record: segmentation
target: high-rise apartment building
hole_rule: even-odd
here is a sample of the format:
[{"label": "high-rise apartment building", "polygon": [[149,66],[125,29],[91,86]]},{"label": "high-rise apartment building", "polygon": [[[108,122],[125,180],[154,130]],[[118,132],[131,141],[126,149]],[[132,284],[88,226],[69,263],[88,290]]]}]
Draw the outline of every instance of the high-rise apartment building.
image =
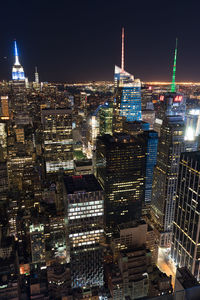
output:
[{"label": "high-rise apartment building", "polygon": [[107,230],[108,233],[112,233],[116,229],[116,225],[140,218],[142,209],[142,201],[144,200],[145,180],[145,144],[144,140],[127,134],[114,134],[113,136],[107,135],[97,137],[96,162],[96,169],[97,177],[105,193],[105,218]]},{"label": "high-rise apartment building", "polygon": [[200,278],[200,191],[199,187],[200,177],[200,151],[183,153],[182,153],[179,166],[178,182],[177,187],[177,191],[175,205],[175,210],[173,226],[172,245],[171,252],[172,258],[176,264],[180,267],[187,267],[190,271],[197,279],[199,282]]},{"label": "high-rise apartment building", "polygon": [[152,208],[151,212],[153,221],[159,232],[160,246],[165,247],[169,247],[171,242],[172,225],[174,214],[174,208],[176,195],[176,191],[177,179],[180,155],[184,150],[184,123],[181,117],[172,116],[174,117],[167,117],[162,124],[160,138],[158,144],[157,164],[154,170],[154,176],[152,190]]},{"label": "high-rise apartment building", "polygon": [[52,173],[59,172],[59,170],[63,170],[66,173],[73,174],[74,165],[73,154],[73,148],[72,125],[72,109],[62,109],[60,108],[55,110],[51,109],[46,109],[42,110],[41,114],[43,127],[43,133],[44,153],[46,169],[46,173]]},{"label": "high-rise apartment building", "polygon": [[64,177],[64,198],[67,221],[66,227],[67,229],[71,268],[71,280],[73,288],[84,287],[103,286],[103,256],[101,244],[103,240],[104,231],[103,227],[104,217],[104,195],[102,189],[94,175],[84,175],[82,176],[72,176]]}]

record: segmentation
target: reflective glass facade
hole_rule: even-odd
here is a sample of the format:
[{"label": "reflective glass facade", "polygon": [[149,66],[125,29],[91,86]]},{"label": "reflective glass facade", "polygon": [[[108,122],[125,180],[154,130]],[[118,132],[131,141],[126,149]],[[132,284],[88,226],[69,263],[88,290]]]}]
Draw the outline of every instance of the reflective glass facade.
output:
[{"label": "reflective glass facade", "polygon": [[179,166],[179,171],[177,189],[175,205],[175,210],[173,226],[173,231],[171,252],[172,258],[176,264],[180,267],[187,267],[191,272],[197,279],[199,282],[200,278],[200,191],[199,187],[200,177],[200,151],[196,152],[182,153]]},{"label": "reflective glass facade", "polygon": [[138,120],[138,121],[142,119],[141,114],[141,87],[136,85],[134,82],[133,83],[125,84],[123,88],[122,87],[121,104],[120,111],[120,115],[126,117],[126,120],[129,121],[134,121]]},{"label": "reflective glass facade", "polygon": [[117,128],[121,125],[118,126],[119,121],[124,118],[125,121],[139,121],[142,119],[141,112],[141,84],[139,79],[134,79],[134,76],[124,71],[117,67],[115,67],[114,84],[115,84],[114,101],[114,122],[113,126],[115,127],[113,131],[120,132]]},{"label": "reflective glass facade", "polygon": [[158,136],[157,132],[153,131],[147,131],[142,134],[143,135],[145,139],[147,144],[146,161],[146,168],[145,187],[145,204],[150,204],[151,202],[152,187],[153,179],[153,175],[155,164],[156,166],[157,154]]},{"label": "reflective glass facade", "polygon": [[116,229],[117,225],[140,218],[142,209],[142,199],[144,199],[145,169],[145,142],[141,138],[140,140],[132,136],[125,134],[114,134],[113,136],[105,135],[97,139],[96,161],[97,177],[105,192],[105,216],[107,232],[112,234]]},{"label": "reflective glass facade", "polygon": [[174,218],[174,207],[176,195],[176,191],[178,170],[179,165],[180,155],[184,150],[184,123],[181,117],[172,116],[174,117],[167,117],[164,121],[161,127],[161,131],[160,138],[158,144],[158,148],[157,163],[154,172],[153,184],[152,189],[152,217],[160,233],[160,247],[170,247],[171,239],[173,216]]}]

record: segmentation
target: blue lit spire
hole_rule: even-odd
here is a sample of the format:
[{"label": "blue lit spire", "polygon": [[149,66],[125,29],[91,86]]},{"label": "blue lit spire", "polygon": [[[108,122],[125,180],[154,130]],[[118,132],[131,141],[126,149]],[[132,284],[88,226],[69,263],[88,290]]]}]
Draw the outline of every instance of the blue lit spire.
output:
[{"label": "blue lit spire", "polygon": [[24,70],[19,61],[19,57],[18,52],[17,43],[15,39],[14,44],[14,52],[15,60],[12,70],[12,80],[25,80],[25,77]]},{"label": "blue lit spire", "polygon": [[14,51],[15,61],[15,65],[20,65],[19,60],[18,52],[17,43],[15,39],[14,44]]}]

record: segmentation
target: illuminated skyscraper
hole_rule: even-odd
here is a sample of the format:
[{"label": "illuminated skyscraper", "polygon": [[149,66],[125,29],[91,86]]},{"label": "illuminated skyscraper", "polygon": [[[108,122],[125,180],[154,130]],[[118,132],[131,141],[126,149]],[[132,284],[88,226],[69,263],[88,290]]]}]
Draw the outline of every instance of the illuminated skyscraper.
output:
[{"label": "illuminated skyscraper", "polygon": [[146,171],[145,182],[145,198],[143,202],[143,205],[147,208],[151,202],[152,184],[154,167],[156,164],[157,153],[158,135],[156,131],[150,130],[149,129],[149,123],[146,123],[142,121],[135,121],[133,122],[124,122],[124,133],[126,133],[132,135],[136,137],[137,136],[141,141],[142,139],[144,144],[145,150],[146,163],[145,166]]},{"label": "illuminated skyscraper", "polygon": [[84,287],[103,286],[103,254],[101,244],[103,240],[104,231],[103,227],[104,213],[104,195],[102,189],[94,175],[85,175],[81,176],[72,176],[64,177],[64,197],[66,212],[68,238],[70,254],[71,274],[72,288]]},{"label": "illuminated skyscraper", "polygon": [[173,92],[170,92],[160,95],[160,97],[158,105],[156,112],[156,117],[163,121],[166,115],[167,116],[181,116],[183,120],[185,119],[186,105],[186,99],[184,95],[180,93],[176,92],[172,93]]},{"label": "illuminated skyscraper", "polygon": [[1,114],[4,120],[5,119],[9,119],[9,107],[8,100],[8,96],[1,96]]},{"label": "illuminated skyscraper", "polygon": [[113,108],[107,103],[100,108],[99,113],[99,127],[100,135],[107,134],[112,134],[112,124]]},{"label": "illuminated skyscraper", "polygon": [[0,161],[5,161],[7,157],[7,127],[5,121],[1,121],[3,122],[0,122]]},{"label": "illuminated skyscraper", "polygon": [[45,242],[44,229],[44,225],[42,224],[32,224],[29,229],[30,231],[31,248],[32,256],[32,263],[40,263],[45,261]]},{"label": "illuminated skyscraper", "polygon": [[96,162],[96,167],[97,177],[105,193],[105,218],[107,230],[108,233],[113,233],[116,229],[116,225],[138,219],[141,217],[142,209],[142,201],[144,200],[145,180],[145,144],[144,140],[127,134],[114,134],[113,136],[109,135],[105,135],[97,137]]},{"label": "illuminated skyscraper", "polygon": [[42,117],[44,144],[44,153],[46,168],[46,173],[52,173],[59,172],[59,170],[63,170],[66,173],[73,174],[74,167],[73,152],[72,124],[72,110],[70,109],[59,108],[54,110],[52,109],[46,109],[42,110]]},{"label": "illuminated skyscraper", "polygon": [[154,168],[156,164],[157,156],[157,155],[158,135],[156,131],[150,130],[152,131],[144,131],[144,133],[140,135],[144,140],[144,141],[146,144],[146,167],[145,186],[145,205],[149,205],[151,203],[152,191],[153,176]]},{"label": "illuminated skyscraper", "polygon": [[16,39],[14,42],[14,50],[15,62],[12,69],[12,80],[21,80],[25,81],[25,77],[24,70],[19,61],[19,57],[17,45]]},{"label": "illuminated skyscraper", "polygon": [[171,242],[172,226],[173,219],[174,215],[174,207],[176,195],[176,191],[178,170],[180,155],[184,150],[184,122],[180,116],[174,116],[172,117],[166,117],[161,127],[161,133],[158,144],[158,148],[157,163],[154,172],[154,176],[152,190],[152,210],[151,212],[154,223],[159,232],[160,246],[163,247],[169,247]]},{"label": "illuminated skyscraper", "polygon": [[0,162],[0,202],[2,201],[6,201],[8,193],[8,180],[7,167],[6,162]]},{"label": "illuminated skyscraper", "polygon": [[37,69],[37,67],[35,67],[35,83],[37,83],[38,85],[39,81],[39,75]]},{"label": "illuminated skyscraper", "polygon": [[179,168],[178,180],[176,197],[175,206],[175,210],[173,226],[172,245],[171,252],[172,258],[176,264],[180,267],[187,267],[190,271],[197,279],[199,282],[200,278],[200,191],[199,187],[200,177],[200,151],[183,153],[182,153],[180,161]]},{"label": "illuminated skyscraper", "polygon": [[123,119],[127,121],[134,121],[142,119],[141,112],[141,83],[139,79],[134,79],[134,76],[130,74],[124,70],[124,29],[122,29],[122,55],[121,68],[115,66],[114,83],[115,89],[114,93],[113,116],[113,131],[117,132],[121,132],[123,129]]},{"label": "illuminated skyscraper", "polygon": [[176,45],[174,57],[173,71],[171,87],[170,91],[166,93],[161,94],[158,102],[155,106],[156,117],[154,125],[154,128],[158,133],[160,137],[160,129],[164,119],[168,116],[181,116],[183,121],[184,119],[185,121],[186,105],[186,97],[181,93],[177,91],[176,86],[175,78],[176,74],[176,70],[177,50],[177,39],[176,41]]},{"label": "illuminated skyscraper", "polygon": [[186,115],[185,126],[185,143],[186,147],[185,151],[187,152],[196,151],[198,150],[199,143],[200,129],[200,110],[198,109],[192,109],[188,111]]}]

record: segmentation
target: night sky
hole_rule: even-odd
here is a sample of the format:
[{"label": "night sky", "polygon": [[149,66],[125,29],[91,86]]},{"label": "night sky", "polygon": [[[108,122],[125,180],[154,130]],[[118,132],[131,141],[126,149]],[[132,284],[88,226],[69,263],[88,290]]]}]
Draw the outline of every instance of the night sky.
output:
[{"label": "night sky", "polygon": [[13,38],[17,40],[20,56],[20,61],[24,68],[26,76],[33,81],[34,66],[38,67],[39,74],[42,81],[63,81],[68,82],[92,80],[113,80],[114,64],[120,65],[121,53],[121,27],[125,26],[125,69],[143,81],[152,80],[167,81],[171,80],[173,57],[176,37],[178,37],[177,81],[200,81],[200,5],[199,1],[136,1],[132,0],[116,1],[65,0],[15,1],[8,0],[1,3],[0,29],[0,79],[11,79],[11,69],[13,62]]}]

